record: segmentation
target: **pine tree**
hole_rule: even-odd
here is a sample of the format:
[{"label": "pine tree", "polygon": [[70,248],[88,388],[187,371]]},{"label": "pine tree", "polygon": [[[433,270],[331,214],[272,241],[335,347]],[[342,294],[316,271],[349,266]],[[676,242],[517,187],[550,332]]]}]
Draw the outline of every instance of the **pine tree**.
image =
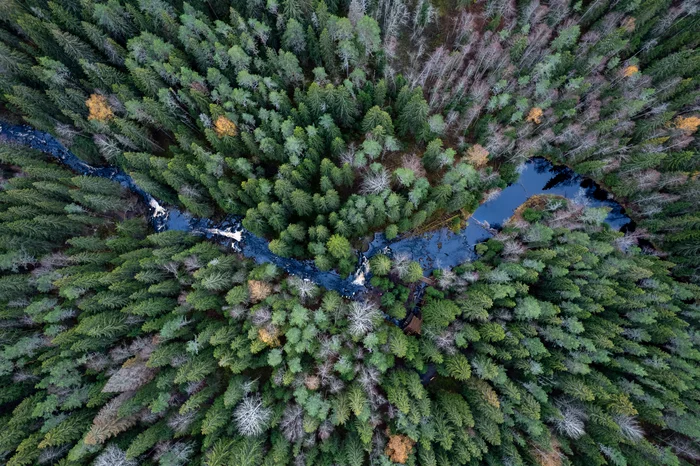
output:
[{"label": "pine tree", "polygon": [[[226,213],[243,217],[243,253],[261,248],[257,267],[229,247],[183,232],[150,233],[140,201],[112,180],[71,174],[39,153],[7,145],[0,149],[0,325],[3,329],[0,356],[0,454],[8,464],[289,464],[375,463],[438,464],[690,464],[697,460],[697,369],[698,193],[693,149],[697,135],[697,15],[691,4],[656,1],[543,6],[494,2],[468,14],[464,1],[438,6],[429,2],[239,1],[40,2],[29,0],[0,5],[0,88],[7,119],[47,131],[101,175],[118,166],[154,198],[215,223]],[[319,268],[349,274],[358,268],[353,246],[359,237],[383,230],[388,240],[416,228],[456,223],[519,177],[518,165],[537,154],[591,177],[622,202],[638,228],[624,237],[604,224],[606,209],[585,209],[547,197],[531,201],[476,250],[474,260],[423,280],[421,266],[402,255],[371,257],[367,300],[346,299],[283,271],[296,269],[350,294],[366,275],[359,273],[346,281],[274,255],[314,258]],[[2,125],[3,134],[45,149],[53,147],[29,131]],[[654,237],[655,255],[634,242],[647,231]]]}]

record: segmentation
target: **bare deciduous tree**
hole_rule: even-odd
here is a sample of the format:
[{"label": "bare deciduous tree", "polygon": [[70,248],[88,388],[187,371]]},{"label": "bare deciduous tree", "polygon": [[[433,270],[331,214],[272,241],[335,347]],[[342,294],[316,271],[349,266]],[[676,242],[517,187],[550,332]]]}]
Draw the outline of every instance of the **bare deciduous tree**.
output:
[{"label": "bare deciduous tree", "polygon": [[245,397],[234,410],[234,419],[239,432],[243,435],[250,436],[258,435],[264,432],[272,414],[272,410],[264,406],[261,396],[258,394],[253,394]]}]

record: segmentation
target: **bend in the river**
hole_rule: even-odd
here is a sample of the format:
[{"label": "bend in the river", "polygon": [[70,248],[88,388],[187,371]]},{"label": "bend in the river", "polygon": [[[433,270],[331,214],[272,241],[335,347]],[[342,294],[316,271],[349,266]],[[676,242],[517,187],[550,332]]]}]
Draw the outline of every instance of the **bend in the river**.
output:
[{"label": "bend in the river", "polygon": [[284,269],[289,273],[311,280],[328,289],[335,290],[350,298],[367,289],[364,284],[368,272],[367,258],[388,248],[394,253],[401,253],[420,263],[426,271],[439,268],[456,266],[474,257],[473,245],[490,237],[491,233],[481,225],[500,225],[527,199],[538,194],[555,194],[596,207],[610,207],[611,211],[606,220],[613,228],[619,229],[630,222],[622,207],[590,180],[577,175],[565,167],[555,167],[543,158],[535,158],[525,163],[518,182],[505,188],[497,198],[483,204],[473,213],[471,222],[457,234],[445,228],[417,236],[412,236],[389,241],[381,234],[376,235],[367,252],[361,256],[357,271],[347,279],[332,271],[321,271],[314,266],[313,261],[280,257],[269,250],[267,240],[254,235],[241,226],[240,217],[231,216],[216,224],[210,219],[195,218],[173,206],[165,206],[138,186],[129,175],[114,167],[92,167],[78,158],[51,135],[24,125],[11,125],[0,122],[0,141],[23,145],[49,154],[77,173],[112,179],[138,195],[149,206],[155,231],[178,230],[189,231],[215,238],[259,263],[270,262]]}]

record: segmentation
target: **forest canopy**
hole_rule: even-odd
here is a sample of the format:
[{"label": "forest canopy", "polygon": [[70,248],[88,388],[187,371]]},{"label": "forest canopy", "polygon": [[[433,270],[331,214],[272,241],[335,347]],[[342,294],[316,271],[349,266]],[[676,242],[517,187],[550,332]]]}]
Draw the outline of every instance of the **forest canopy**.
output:
[{"label": "forest canopy", "polygon": [[[700,6],[696,0],[190,0],[4,0],[0,6],[0,461],[8,465],[180,466],[540,465],[685,466],[700,464],[700,132]],[[473,259],[454,267],[430,267],[416,257],[392,251],[390,241],[448,229],[459,235],[473,213],[516,182],[527,161],[538,156],[588,177],[622,205],[632,221],[621,233],[605,222],[608,210],[551,195],[527,199],[496,228],[485,223],[490,239],[473,245]],[[303,261],[305,269],[359,278],[363,292],[350,296],[197,233],[153,228],[153,207],[177,209],[213,223],[236,217],[245,231],[265,241],[271,255]],[[79,174],[57,162],[45,140],[41,151],[15,145],[7,122],[25,124],[54,138],[93,170]],[[105,167],[119,168],[139,187],[96,175]],[[363,253],[376,234],[388,241],[388,249]]]}]

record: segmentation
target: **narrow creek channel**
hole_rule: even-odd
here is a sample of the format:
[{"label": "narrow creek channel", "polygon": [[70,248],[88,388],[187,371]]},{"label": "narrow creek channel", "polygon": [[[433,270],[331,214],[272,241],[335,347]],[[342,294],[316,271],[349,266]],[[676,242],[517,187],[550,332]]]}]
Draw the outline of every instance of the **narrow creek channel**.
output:
[{"label": "narrow creek channel", "polygon": [[388,240],[381,234],[376,234],[367,251],[361,254],[357,271],[346,279],[332,271],[321,271],[315,267],[313,261],[280,257],[270,252],[267,240],[252,234],[242,227],[240,217],[230,216],[218,223],[209,219],[193,217],[173,206],[166,206],[139,187],[129,175],[114,167],[93,167],[82,161],[51,135],[24,125],[11,125],[0,122],[0,143],[23,145],[46,153],[79,174],[112,179],[136,194],[149,206],[154,231],[179,230],[202,234],[232,248],[259,263],[270,262],[293,274],[312,281],[327,289],[335,290],[349,298],[366,291],[367,259],[381,251],[389,251],[394,254],[399,253],[419,262],[427,272],[435,268],[453,267],[475,257],[474,246],[492,235],[486,226],[497,227],[531,196],[542,194],[554,194],[594,207],[611,207],[606,222],[613,228],[620,229],[631,222],[621,205],[611,199],[607,193],[590,180],[582,177],[565,167],[556,167],[542,158],[531,159],[522,168],[519,180],[503,190],[497,198],[483,204],[475,211],[464,229],[455,233],[446,228],[420,235]]}]

